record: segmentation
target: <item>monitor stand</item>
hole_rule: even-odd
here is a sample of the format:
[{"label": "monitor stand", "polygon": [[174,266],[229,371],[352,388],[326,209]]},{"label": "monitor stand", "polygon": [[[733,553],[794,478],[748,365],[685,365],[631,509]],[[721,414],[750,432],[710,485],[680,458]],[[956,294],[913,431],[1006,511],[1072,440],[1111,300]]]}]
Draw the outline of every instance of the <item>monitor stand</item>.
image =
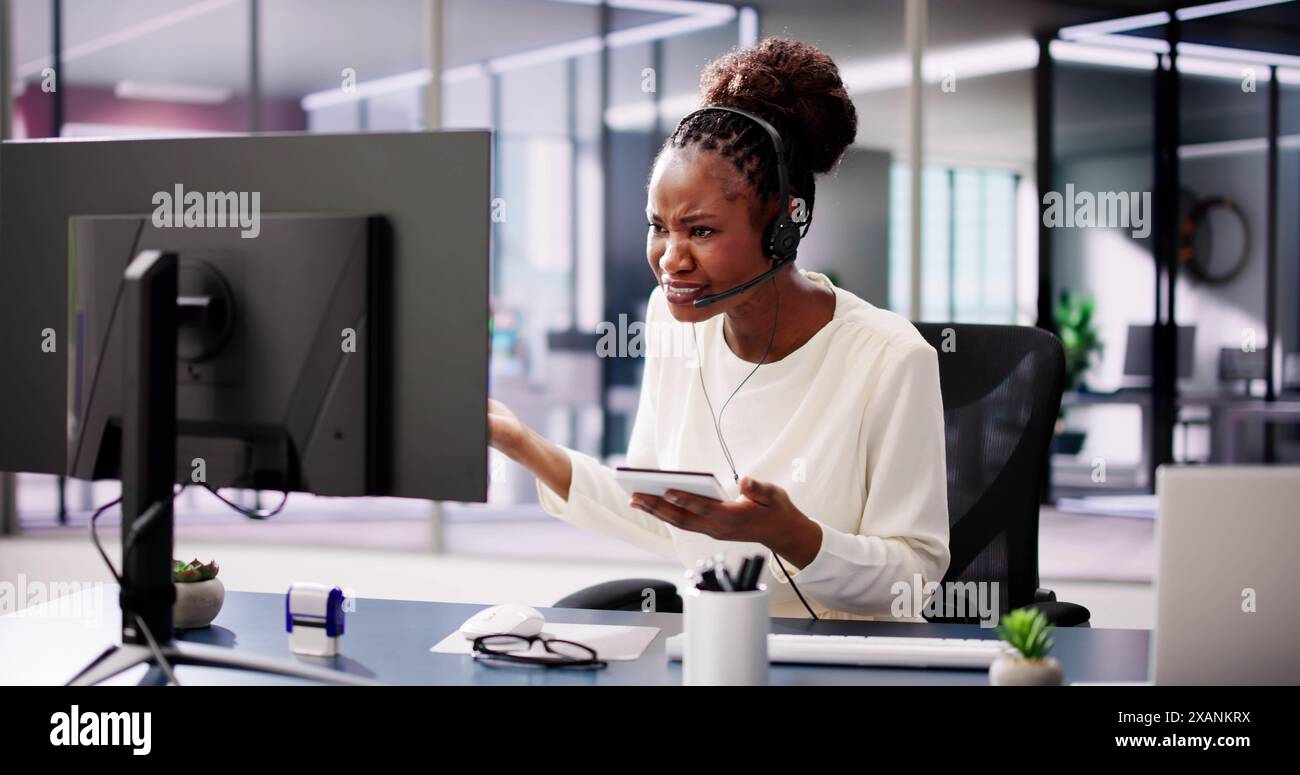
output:
[{"label": "monitor stand", "polygon": [[175,591],[172,576],[173,546],[173,488],[175,484],[178,255],[149,249],[137,255],[124,272],[122,298],[125,344],[121,473],[122,481],[122,566],[119,599],[122,615],[122,644],[112,646],[69,681],[69,685],[93,685],[141,664],[157,664],[151,641],[170,664],[247,670],[338,684],[373,684],[377,682],[341,672],[267,657],[239,654],[228,648],[174,641],[172,613]]},{"label": "monitor stand", "polygon": [[[377,685],[377,682],[334,670],[292,663],[286,660],[237,653],[228,648],[203,644],[172,641],[158,644],[160,652],[171,666],[185,665],[258,672],[304,679],[334,684],[357,685]],[[98,684],[139,665],[157,665],[153,651],[147,646],[124,643],[110,647],[68,682],[68,686],[85,686]]]}]

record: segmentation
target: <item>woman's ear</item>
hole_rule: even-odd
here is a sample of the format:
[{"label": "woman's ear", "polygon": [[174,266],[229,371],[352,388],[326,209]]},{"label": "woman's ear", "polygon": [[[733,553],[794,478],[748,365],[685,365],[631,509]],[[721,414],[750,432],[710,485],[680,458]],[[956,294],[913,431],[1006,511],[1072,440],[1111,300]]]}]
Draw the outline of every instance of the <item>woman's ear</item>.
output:
[{"label": "woman's ear", "polygon": [[770,202],[765,202],[756,207],[753,212],[757,216],[754,220],[754,224],[761,236],[765,231],[768,225],[775,220],[780,210],[779,205],[775,200]]}]

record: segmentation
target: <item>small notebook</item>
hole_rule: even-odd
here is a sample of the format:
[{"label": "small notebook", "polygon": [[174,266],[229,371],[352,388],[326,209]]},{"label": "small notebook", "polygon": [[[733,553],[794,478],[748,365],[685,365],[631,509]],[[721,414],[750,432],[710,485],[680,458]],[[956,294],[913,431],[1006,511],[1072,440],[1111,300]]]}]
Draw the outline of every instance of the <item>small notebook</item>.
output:
[{"label": "small notebook", "polygon": [[[595,650],[599,659],[610,661],[623,661],[634,660],[640,657],[659,632],[659,628],[639,626],[585,624],[547,623],[542,631],[542,636],[569,640],[587,646]],[[466,638],[458,631],[453,631],[429,650],[433,653],[467,655],[472,655],[472,641]],[[534,643],[533,650],[544,653],[541,645]]]}]

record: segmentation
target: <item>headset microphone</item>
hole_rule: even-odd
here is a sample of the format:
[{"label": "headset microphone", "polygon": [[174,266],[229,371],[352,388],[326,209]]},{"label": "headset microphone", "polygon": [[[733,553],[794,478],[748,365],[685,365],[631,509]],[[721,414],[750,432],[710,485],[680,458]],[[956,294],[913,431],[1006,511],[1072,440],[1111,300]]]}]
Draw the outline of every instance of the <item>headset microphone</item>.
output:
[{"label": "headset microphone", "polygon": [[794,254],[785,258],[777,260],[769,270],[754,278],[730,289],[719,293],[700,296],[693,301],[693,307],[698,308],[705,307],[744,292],[770,278],[795,259]]},{"label": "headset microphone", "polygon": [[772,277],[783,268],[795,260],[798,246],[802,236],[798,224],[789,216],[789,178],[784,147],[780,135],[768,121],[751,113],[734,108],[719,106],[706,106],[690,113],[679,122],[679,126],[697,114],[708,111],[719,111],[732,113],[746,118],[764,130],[770,138],[776,154],[779,187],[778,194],[778,213],[764,229],[763,246],[765,255],[774,261],[772,267],[762,274],[740,285],[719,293],[701,296],[693,301],[694,308],[705,307],[744,292]]}]

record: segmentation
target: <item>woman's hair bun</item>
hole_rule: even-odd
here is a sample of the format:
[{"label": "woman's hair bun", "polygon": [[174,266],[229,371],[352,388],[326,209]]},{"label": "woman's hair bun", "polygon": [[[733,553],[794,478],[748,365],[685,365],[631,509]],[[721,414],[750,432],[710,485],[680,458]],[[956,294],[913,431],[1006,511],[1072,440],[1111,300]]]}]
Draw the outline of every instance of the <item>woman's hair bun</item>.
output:
[{"label": "woman's hair bun", "polygon": [[766,118],[781,132],[790,148],[792,164],[796,159],[814,173],[825,173],[833,167],[856,135],[857,123],[856,110],[841,80],[837,66],[829,56],[814,46],[784,37],[767,37],[752,47],[731,52],[711,62],[705,67],[700,80],[701,104],[737,108]]}]

